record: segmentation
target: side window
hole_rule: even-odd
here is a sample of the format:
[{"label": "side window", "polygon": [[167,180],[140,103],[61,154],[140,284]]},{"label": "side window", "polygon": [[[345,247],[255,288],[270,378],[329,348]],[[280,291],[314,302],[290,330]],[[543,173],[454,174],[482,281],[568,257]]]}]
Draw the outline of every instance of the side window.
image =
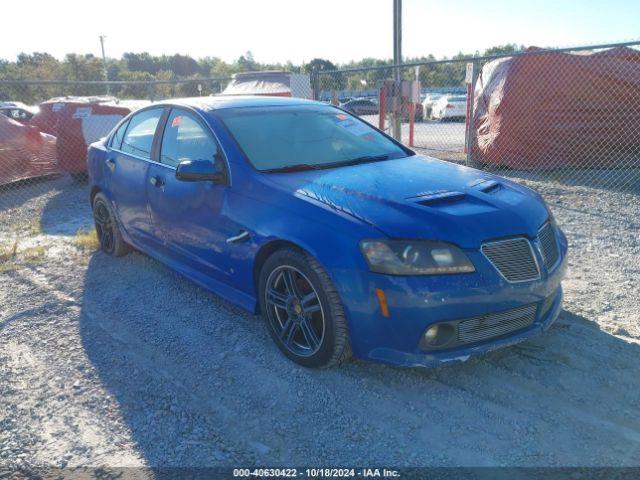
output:
[{"label": "side window", "polygon": [[121,147],[123,137],[129,123],[129,121],[126,121],[117,129],[112,138],[110,144],[111,148],[120,149]]},{"label": "side window", "polygon": [[156,128],[163,111],[164,110],[158,108],[141,112],[130,119],[129,124],[123,139],[121,149],[123,152],[138,156],[146,159],[150,159],[153,140]]},{"label": "side window", "polygon": [[168,117],[163,136],[160,155],[160,161],[164,164],[176,167],[182,160],[186,159],[195,160],[209,160],[215,163],[215,157],[218,150],[215,142],[210,133],[186,111],[178,109],[173,109]]}]

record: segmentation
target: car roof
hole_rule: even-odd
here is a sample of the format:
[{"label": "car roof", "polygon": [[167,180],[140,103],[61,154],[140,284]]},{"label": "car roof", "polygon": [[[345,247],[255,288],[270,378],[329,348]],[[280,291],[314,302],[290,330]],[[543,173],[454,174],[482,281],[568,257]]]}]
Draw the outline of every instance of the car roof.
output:
[{"label": "car roof", "polygon": [[224,95],[219,96],[197,97],[174,99],[155,103],[154,105],[171,105],[191,107],[205,112],[209,111],[236,108],[259,107],[287,106],[304,105],[320,105],[327,106],[323,103],[299,98],[286,97],[268,96]]}]

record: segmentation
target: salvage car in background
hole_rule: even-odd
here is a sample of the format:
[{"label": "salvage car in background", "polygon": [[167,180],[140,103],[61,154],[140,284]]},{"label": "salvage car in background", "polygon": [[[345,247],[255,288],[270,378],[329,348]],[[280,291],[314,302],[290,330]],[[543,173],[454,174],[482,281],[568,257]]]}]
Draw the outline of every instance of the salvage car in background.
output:
[{"label": "salvage car in background", "polygon": [[445,95],[439,99],[433,104],[431,118],[437,120],[464,120],[466,116],[467,106],[467,99],[466,95]]},{"label": "salvage car in background", "polygon": [[0,102],[0,114],[4,115],[14,120],[24,124],[28,123],[31,118],[38,112],[38,107],[29,106],[21,102]]},{"label": "salvage car in background", "polygon": [[56,141],[55,137],[42,132],[34,126],[26,125],[0,114],[0,166],[0,185],[30,178],[46,176],[57,173],[56,150]]},{"label": "salvage car in background", "polygon": [[334,106],[298,99],[270,97],[206,97],[158,103],[127,116],[105,139],[91,145],[88,158],[91,199],[97,233],[104,252],[115,256],[124,255],[132,246],[161,261],[201,285],[248,310],[262,312],[274,342],[287,357],[303,365],[316,367],[342,363],[353,353],[356,357],[408,366],[434,366],[464,361],[470,356],[522,341],[546,330],[560,314],[562,295],[561,283],[566,267],[567,242],[541,197],[523,185],[490,174],[432,158],[420,156],[358,118]]},{"label": "salvage car in background", "polygon": [[87,149],[90,144],[107,135],[114,126],[125,116],[131,112],[151,103],[147,101],[119,100],[114,97],[105,96],[79,97],[68,96],[53,98],[40,104],[38,113],[32,118],[30,123],[44,131],[57,137],[57,151],[58,165],[61,171],[82,178],[86,172]]},{"label": "salvage car in background", "polygon": [[353,99],[340,104],[339,106],[345,110],[353,114],[358,115],[377,115],[379,112],[379,105],[371,100],[365,99]]}]

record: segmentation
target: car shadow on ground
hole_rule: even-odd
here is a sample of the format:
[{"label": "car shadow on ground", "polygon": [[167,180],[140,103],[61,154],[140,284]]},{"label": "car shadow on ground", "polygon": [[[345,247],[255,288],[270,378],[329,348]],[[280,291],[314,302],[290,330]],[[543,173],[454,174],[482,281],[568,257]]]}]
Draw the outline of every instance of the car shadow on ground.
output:
[{"label": "car shadow on ground", "polygon": [[0,211],[16,208],[25,204],[34,198],[41,196],[52,189],[60,181],[60,177],[56,175],[54,176],[34,178],[19,181],[8,184],[4,184],[0,185]]},{"label": "car shadow on ground", "polygon": [[87,182],[80,182],[67,175],[27,180],[7,186],[0,186],[0,218],[5,221],[10,230],[17,233],[24,230],[28,230],[28,234],[33,235],[39,234],[69,236],[75,235],[79,229],[89,228],[92,224]]},{"label": "car shadow on ground", "polygon": [[111,393],[141,455],[152,467],[191,466],[384,464],[391,465],[541,465],[640,464],[640,420],[635,413],[640,405],[640,346],[600,330],[596,322],[566,311],[545,336],[456,366],[430,370],[407,370],[357,360],[337,369],[308,370],[287,361],[276,348],[259,318],[247,313],[209,293],[138,252],[115,259],[98,252],[91,257],[84,280],[80,332],[84,350],[105,388]]},{"label": "car shadow on ground", "polygon": [[47,235],[71,236],[76,234],[78,230],[86,229],[92,227],[93,223],[91,209],[89,202],[89,189],[86,182],[79,181],[69,176],[60,179],[55,192],[47,201],[44,206],[40,218],[40,230]]}]

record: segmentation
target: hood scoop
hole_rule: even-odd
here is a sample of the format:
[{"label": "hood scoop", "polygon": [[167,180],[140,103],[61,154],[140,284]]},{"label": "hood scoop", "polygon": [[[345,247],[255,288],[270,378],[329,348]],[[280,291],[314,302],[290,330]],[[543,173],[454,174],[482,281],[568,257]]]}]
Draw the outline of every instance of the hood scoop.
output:
[{"label": "hood scoop", "polygon": [[493,181],[488,181],[481,184],[480,192],[481,191],[487,194],[494,194],[501,190],[503,188],[501,184],[497,182]]},{"label": "hood scoop", "polygon": [[474,215],[496,211],[494,206],[487,202],[472,195],[457,191],[448,191],[442,190],[433,192],[426,192],[414,197],[410,197],[408,200],[415,201],[416,204],[428,207],[445,214],[457,216]]},{"label": "hood scoop", "polygon": [[458,202],[464,200],[466,195],[463,193],[458,191],[454,191],[438,190],[440,191],[429,192],[425,192],[413,197],[409,197],[408,200],[412,200],[421,205],[428,206],[434,206]]},{"label": "hood scoop", "polygon": [[486,194],[494,194],[498,192],[503,189],[503,185],[496,181],[492,180],[485,180],[479,179],[481,180],[471,183],[469,187],[482,192]]}]

